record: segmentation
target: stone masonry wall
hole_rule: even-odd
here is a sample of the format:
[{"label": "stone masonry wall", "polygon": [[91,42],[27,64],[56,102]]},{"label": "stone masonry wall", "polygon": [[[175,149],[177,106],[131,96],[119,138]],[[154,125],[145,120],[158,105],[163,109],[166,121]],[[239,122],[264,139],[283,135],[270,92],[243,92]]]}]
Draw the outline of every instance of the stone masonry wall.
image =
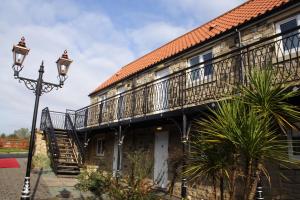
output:
[{"label": "stone masonry wall", "polygon": [[43,132],[39,130],[37,130],[35,134],[35,146],[34,155],[43,155],[47,156],[47,148],[46,141],[44,137]]},{"label": "stone masonry wall", "polygon": [[[113,154],[114,140],[114,133],[112,132],[104,133],[98,132],[91,136],[86,150],[86,160],[85,165],[89,168],[93,168],[97,169],[98,168],[103,169],[108,171],[112,171]],[[96,152],[97,144],[97,138],[102,138],[104,142],[104,156],[97,156]]]}]

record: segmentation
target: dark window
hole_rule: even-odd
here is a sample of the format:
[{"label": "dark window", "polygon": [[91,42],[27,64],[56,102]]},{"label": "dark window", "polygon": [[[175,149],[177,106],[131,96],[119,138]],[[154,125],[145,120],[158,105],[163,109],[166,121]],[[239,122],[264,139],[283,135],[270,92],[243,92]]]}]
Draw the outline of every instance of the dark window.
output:
[{"label": "dark window", "polygon": [[[299,47],[299,37],[297,33],[299,32],[297,30],[286,34],[285,34],[282,36],[283,40],[282,39],[283,47],[284,51],[294,49],[298,47]],[[296,18],[291,20],[285,23],[280,24],[280,30],[281,32],[285,32],[294,28],[298,26]]]},{"label": "dark window", "polygon": [[197,56],[192,58],[189,60],[190,67],[191,66],[193,66],[199,63],[199,56]]},{"label": "dark window", "polygon": [[[213,67],[211,59],[212,59],[212,52],[210,52],[208,53],[203,55],[204,67],[204,76],[208,76],[213,74]],[[208,61],[209,60],[211,61]]]},{"label": "dark window", "polygon": [[97,139],[97,145],[96,154],[99,156],[103,156],[104,154],[104,140],[102,139]]},{"label": "dark window", "polygon": [[[200,75],[200,72],[199,67],[196,67],[192,69],[191,72],[191,80],[194,81],[198,79],[199,79]],[[199,56],[198,56],[191,58],[189,61],[189,65],[192,66],[199,64]]]}]

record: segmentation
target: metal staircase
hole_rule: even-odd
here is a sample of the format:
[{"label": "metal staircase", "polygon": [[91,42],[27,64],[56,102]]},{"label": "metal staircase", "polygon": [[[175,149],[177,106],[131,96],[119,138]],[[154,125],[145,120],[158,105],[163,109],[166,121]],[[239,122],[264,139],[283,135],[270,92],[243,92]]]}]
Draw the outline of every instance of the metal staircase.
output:
[{"label": "metal staircase", "polygon": [[42,112],[41,123],[40,127],[43,131],[46,137],[47,144],[49,156],[51,160],[51,164],[54,172],[58,175],[78,175],[80,172],[80,167],[83,162],[83,154],[84,156],[83,148],[80,142],[73,124],[72,119],[69,113],[56,112],[50,111],[46,107]]}]

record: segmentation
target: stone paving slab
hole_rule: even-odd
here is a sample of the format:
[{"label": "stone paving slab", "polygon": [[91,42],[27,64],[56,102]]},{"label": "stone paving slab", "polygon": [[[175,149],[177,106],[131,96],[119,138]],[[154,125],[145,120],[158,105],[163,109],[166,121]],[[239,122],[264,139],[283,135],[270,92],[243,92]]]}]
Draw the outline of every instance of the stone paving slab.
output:
[{"label": "stone paving slab", "polygon": [[[26,160],[28,159],[23,158],[19,158],[16,160],[20,163],[20,168],[1,168],[0,171],[0,178],[1,176],[0,185],[0,199],[3,200],[15,200],[20,199],[26,168]],[[50,193],[45,183],[39,175],[40,174],[32,174],[31,177],[31,188],[33,199],[47,199],[51,198]]]},{"label": "stone paving slab", "polygon": [[[33,169],[31,175],[31,189],[32,199],[37,200],[66,200],[71,199],[75,200],[96,199],[91,192],[81,192],[75,189],[74,186],[77,182],[77,179],[73,178],[65,178],[57,177],[52,171],[48,170],[43,170]],[[16,200],[20,199],[26,168],[27,158],[16,158],[20,165],[20,168],[0,168],[0,200]]]}]

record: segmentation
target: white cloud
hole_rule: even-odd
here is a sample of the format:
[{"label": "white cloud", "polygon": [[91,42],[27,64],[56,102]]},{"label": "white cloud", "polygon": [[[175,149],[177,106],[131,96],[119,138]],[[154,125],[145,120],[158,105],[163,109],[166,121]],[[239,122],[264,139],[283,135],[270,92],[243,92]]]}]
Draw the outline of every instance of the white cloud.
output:
[{"label": "white cloud", "polygon": [[[212,16],[209,12],[218,13],[233,6],[238,0],[225,1],[213,0],[208,2],[192,0],[183,1],[177,0],[166,0],[167,10],[175,15],[186,12],[192,13],[193,23],[183,24],[179,26],[169,21],[160,21],[150,22],[134,29],[114,24],[112,17],[98,10],[84,10],[78,2],[69,0],[53,1],[38,0],[34,1],[28,0],[2,0],[0,7],[0,56],[0,113],[0,130],[9,133],[18,128],[31,126],[34,98],[32,91],[27,90],[24,85],[14,80],[11,68],[12,62],[12,55],[11,51],[12,45],[17,43],[21,36],[25,35],[27,46],[31,49],[29,55],[25,61],[25,67],[20,76],[37,78],[39,66],[43,58],[45,65],[44,81],[57,82],[56,76],[57,72],[55,61],[62,53],[64,49],[68,49],[70,58],[74,60],[69,72],[69,78],[62,89],[43,95],[40,102],[40,110],[47,105],[52,110],[64,111],[66,108],[75,109],[85,106],[89,103],[88,95],[100,82],[104,81],[119,68],[145,53],[150,51],[188,31],[191,27],[200,25],[196,18],[207,19],[205,15]],[[211,8],[211,2],[217,7]]]},{"label": "white cloud", "polygon": [[133,44],[139,53],[139,55],[144,55],[142,54],[148,53],[149,49],[153,50],[170,41],[176,38],[189,30],[189,27],[183,27],[177,26],[164,22],[155,22],[148,24],[145,26],[138,29],[130,30],[127,33],[133,43]]},{"label": "white cloud", "polygon": [[[11,132],[15,129],[22,127],[30,127],[32,117],[34,98],[32,91],[27,90],[24,85],[19,83],[13,79],[13,73],[11,69],[12,59],[11,49],[13,44],[16,44],[22,35],[26,37],[27,46],[31,49],[29,54],[25,61],[25,66],[20,75],[32,78],[37,78],[38,74],[38,67],[44,58],[45,68],[44,80],[54,82],[58,82],[56,78],[57,72],[55,61],[62,53],[64,49],[68,49],[70,58],[74,60],[69,73],[69,78],[62,89],[43,95],[40,102],[40,109],[46,106],[53,110],[77,109],[88,104],[89,100],[87,96],[97,85],[120,67],[133,59],[133,54],[129,49],[123,34],[117,30],[115,28],[109,17],[101,13],[94,13],[82,11],[80,13],[76,5],[66,1],[52,1],[48,2],[40,1],[35,2],[26,0],[28,1],[5,1],[1,2],[0,13],[1,20],[0,33],[0,40],[1,46],[0,53],[1,57],[0,64],[0,85],[0,108],[1,112],[0,131]],[[63,6],[60,10],[58,6]]]}]

